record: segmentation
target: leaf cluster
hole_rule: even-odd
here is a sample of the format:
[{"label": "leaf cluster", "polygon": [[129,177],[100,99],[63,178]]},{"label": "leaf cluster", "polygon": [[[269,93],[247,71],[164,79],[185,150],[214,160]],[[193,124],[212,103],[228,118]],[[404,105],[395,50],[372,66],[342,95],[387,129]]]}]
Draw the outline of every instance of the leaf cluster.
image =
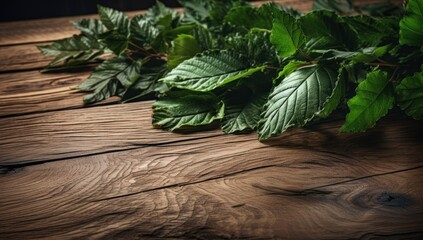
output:
[{"label": "leaf cluster", "polygon": [[423,119],[423,2],[419,0],[410,0],[406,6],[379,4],[356,6],[353,0],[316,0],[310,13],[305,13],[274,3],[268,3],[256,8],[239,0],[180,0],[184,10],[182,14],[168,8],[159,2],[145,13],[129,18],[119,11],[99,6],[99,20],[87,19],[74,22],[75,27],[82,33],[38,48],[46,55],[56,57],[46,68],[54,70],[57,66],[70,67],[100,60],[102,64],[77,88],[90,93],[83,98],[86,105],[119,95],[123,102],[157,98],[153,106],[153,125],[172,131],[219,123],[224,133],[237,133],[257,131],[260,140],[281,135],[290,128],[303,126],[313,121],[329,117],[337,109],[348,113],[341,132],[361,132],[373,126],[396,105],[406,114],[416,119]]}]

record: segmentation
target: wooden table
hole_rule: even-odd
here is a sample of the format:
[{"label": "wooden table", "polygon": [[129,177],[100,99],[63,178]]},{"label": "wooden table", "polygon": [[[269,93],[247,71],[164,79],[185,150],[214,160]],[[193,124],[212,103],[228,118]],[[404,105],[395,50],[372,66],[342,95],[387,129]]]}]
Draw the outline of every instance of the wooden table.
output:
[{"label": "wooden table", "polygon": [[[229,238],[256,239],[423,239],[423,124],[394,113],[381,120],[375,128],[364,134],[339,134],[338,130],[343,122],[342,118],[334,118],[307,128],[289,131],[282,138],[263,143],[258,142],[255,135],[224,135],[218,130],[187,134],[171,133],[151,128],[151,102],[117,104],[116,98],[92,107],[82,107],[82,94],[70,89],[88,76],[89,69],[42,74],[38,71],[51,59],[42,56],[34,47],[75,33],[68,21],[74,18],[55,19],[7,23],[0,23],[0,239],[99,239],[225,239]],[[289,4],[298,6],[305,11],[310,8],[310,1],[285,1]]]}]

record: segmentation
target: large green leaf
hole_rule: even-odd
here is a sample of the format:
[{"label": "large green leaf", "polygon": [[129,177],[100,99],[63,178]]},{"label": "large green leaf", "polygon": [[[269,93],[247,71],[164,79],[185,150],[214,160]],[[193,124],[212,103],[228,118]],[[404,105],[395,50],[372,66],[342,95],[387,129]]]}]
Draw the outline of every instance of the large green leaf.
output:
[{"label": "large green leaf", "polygon": [[103,100],[120,94],[123,90],[131,85],[139,76],[139,71],[140,63],[136,62],[123,58],[112,58],[114,59],[107,60],[97,67],[90,77],[78,86],[77,89],[83,91],[91,91],[92,93],[84,96],[84,103],[89,104]]},{"label": "large green leaf", "polygon": [[276,48],[280,57],[288,57],[292,55],[305,44],[305,38],[300,26],[296,19],[287,13],[281,12],[278,16],[273,22],[273,26],[271,36],[271,43],[276,46]]},{"label": "large green leaf", "polygon": [[168,55],[168,65],[170,69],[172,69],[179,65],[183,61],[193,57],[202,50],[196,40],[192,35],[182,34],[181,33],[172,43],[172,47]]},{"label": "large green leaf", "polygon": [[324,65],[312,65],[303,67],[292,73],[282,81],[279,85],[275,87],[266,104],[262,115],[262,119],[259,124],[259,139],[262,140],[270,137],[279,135],[285,131],[290,127],[295,126],[302,126],[313,119],[314,116],[323,109],[324,105],[332,93],[337,81],[337,72],[334,66]]},{"label": "large green leaf", "polygon": [[423,46],[423,0],[409,0],[406,10],[406,14],[400,22],[400,44],[406,45],[417,46]]},{"label": "large green leaf", "polygon": [[307,47],[311,49],[326,49],[349,50],[355,50],[357,46],[357,38],[356,34],[348,25],[343,22],[341,18],[337,16],[334,12],[321,10],[323,11],[318,11],[309,13],[305,15],[300,19],[303,31],[308,38]]},{"label": "large green leaf", "polygon": [[49,64],[47,67],[48,68],[55,66],[63,62],[66,65],[75,65],[87,62],[97,57],[103,53],[103,47],[94,39],[81,35],[75,35],[72,37],[63,39],[55,42],[49,45],[39,46],[38,48],[44,55],[49,56],[57,56]]},{"label": "large green leaf", "polygon": [[374,70],[367,75],[366,79],[359,84],[356,91],[356,95],[348,101],[348,106],[350,110],[346,118],[346,122],[341,129],[342,132],[360,132],[364,131],[368,128],[373,127],[379,119],[387,114],[389,110],[393,107],[394,99],[393,89],[386,72],[379,70]]},{"label": "large green leaf", "polygon": [[239,54],[235,54],[226,50],[220,51],[210,51],[190,59],[184,61],[175,68],[166,76],[162,80],[172,86],[179,88],[197,91],[207,92],[233,81],[249,76],[254,73],[262,70],[265,66],[251,67],[246,59]]},{"label": "large green leaf", "polygon": [[167,96],[161,98],[153,104],[153,116],[152,121],[154,126],[159,126],[164,129],[172,131],[183,127],[207,125],[214,121],[222,118],[224,113],[224,105],[213,93],[203,93],[188,91],[178,91],[174,92],[169,92]]},{"label": "large green leaf", "polygon": [[417,73],[413,76],[408,77],[402,80],[400,84],[396,88],[397,100],[398,104],[402,110],[404,110],[406,114],[416,119],[421,120],[423,119],[423,72],[419,72],[421,73]]}]

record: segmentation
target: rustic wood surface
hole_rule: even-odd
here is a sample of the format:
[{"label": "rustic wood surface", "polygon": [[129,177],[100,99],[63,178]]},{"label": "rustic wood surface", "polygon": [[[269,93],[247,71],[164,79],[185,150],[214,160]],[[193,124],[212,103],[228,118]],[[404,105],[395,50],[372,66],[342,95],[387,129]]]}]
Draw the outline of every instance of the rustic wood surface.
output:
[{"label": "rustic wood surface", "polygon": [[[364,134],[339,134],[338,130],[344,120],[339,116],[301,129],[291,130],[280,138],[261,143],[256,140],[255,134],[241,135],[224,135],[218,130],[184,134],[171,133],[151,128],[151,101],[119,105],[116,98],[91,107],[83,107],[80,93],[71,89],[88,76],[90,69],[80,69],[69,72],[42,73],[38,72],[50,60],[40,54],[34,47],[75,33],[68,21],[81,17],[26,22],[0,23],[0,161],[0,239],[285,239],[423,239],[423,124],[399,115],[395,111],[378,123],[377,127]],[[279,0],[302,10],[310,10],[311,1]]]}]

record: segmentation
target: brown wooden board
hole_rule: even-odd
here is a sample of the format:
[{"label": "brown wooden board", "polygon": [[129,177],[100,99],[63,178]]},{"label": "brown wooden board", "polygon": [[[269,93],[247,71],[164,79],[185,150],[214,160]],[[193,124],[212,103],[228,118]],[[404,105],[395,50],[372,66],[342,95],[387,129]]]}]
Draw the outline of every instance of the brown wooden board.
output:
[{"label": "brown wooden board", "polygon": [[[421,143],[422,126],[406,121],[401,124],[394,124],[388,119],[367,134],[351,135],[338,135],[339,121],[315,125],[311,128],[292,131],[277,140],[261,143],[256,140],[254,135],[230,135],[214,137],[210,134],[171,135],[162,140],[151,128],[149,145],[139,145],[136,149],[30,165],[15,165],[0,177],[0,216],[0,237],[21,239],[32,238],[70,238],[145,239],[154,238],[215,239],[241,238],[246,239],[344,239],[417,239],[422,237],[423,219],[423,169]],[[56,130],[50,130],[51,140],[44,139],[44,146],[27,146],[36,155],[40,152],[55,152],[58,145],[69,146],[82,139],[92,139],[92,145],[99,145],[98,141],[101,134],[85,131],[64,133],[59,130],[59,126],[66,127],[67,123],[61,123]],[[148,131],[144,125],[145,116],[139,125],[126,123],[136,130],[124,139],[109,131],[109,141],[117,143],[140,137]],[[85,151],[81,148],[75,149],[75,156]],[[36,136],[33,142],[41,142]],[[16,153],[17,159],[22,157]]]}]

